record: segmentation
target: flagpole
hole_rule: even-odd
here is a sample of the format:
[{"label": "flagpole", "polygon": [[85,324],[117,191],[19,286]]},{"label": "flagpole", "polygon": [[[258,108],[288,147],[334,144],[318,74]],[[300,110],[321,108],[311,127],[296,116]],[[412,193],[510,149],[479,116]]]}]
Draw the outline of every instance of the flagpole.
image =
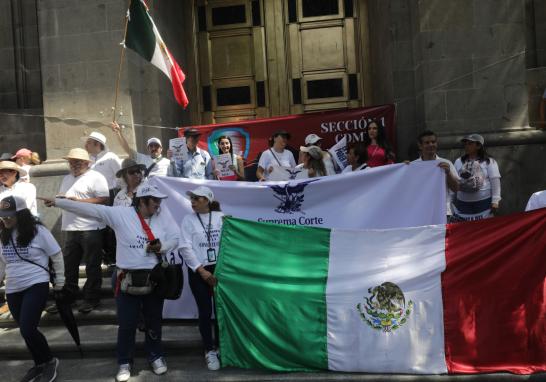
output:
[{"label": "flagpole", "polygon": [[117,106],[118,101],[119,87],[121,78],[121,74],[123,63],[125,52],[125,41],[128,27],[129,17],[129,12],[131,5],[132,0],[129,0],[128,9],[125,18],[125,22],[123,39],[123,43],[121,44],[121,48],[119,65],[116,83],[115,91],[115,95],[113,111],[113,122],[116,122]]}]

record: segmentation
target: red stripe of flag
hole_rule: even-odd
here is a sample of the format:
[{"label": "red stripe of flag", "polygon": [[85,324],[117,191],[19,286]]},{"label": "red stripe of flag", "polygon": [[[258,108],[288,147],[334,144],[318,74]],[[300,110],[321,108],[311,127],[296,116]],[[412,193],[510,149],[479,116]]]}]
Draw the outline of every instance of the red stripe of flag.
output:
[{"label": "red stripe of flag", "polygon": [[546,370],[546,208],[541,210],[474,222],[447,225],[446,238],[446,270],[442,276],[446,361],[449,373],[470,373],[507,371],[518,374],[527,374]]}]

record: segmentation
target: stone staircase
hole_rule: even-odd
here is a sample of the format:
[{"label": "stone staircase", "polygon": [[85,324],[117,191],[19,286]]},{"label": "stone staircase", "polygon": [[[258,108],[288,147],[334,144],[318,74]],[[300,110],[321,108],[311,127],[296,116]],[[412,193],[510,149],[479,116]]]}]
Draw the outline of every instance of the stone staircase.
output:
[{"label": "stone staircase", "polygon": [[[144,334],[137,331],[137,342],[132,381],[279,381],[466,381],[546,381],[546,374],[527,376],[516,376],[508,374],[487,374],[468,376],[446,376],[380,375],[375,374],[322,372],[308,373],[276,373],[265,370],[247,370],[227,367],[215,372],[208,371],[205,364],[196,320],[170,320],[164,320],[163,331],[163,344],[169,369],[165,376],[155,376],[148,366],[143,348]],[[57,382],[80,381],[112,381],[117,370],[116,355],[117,322],[115,304],[111,287],[111,270],[103,266],[103,276],[101,305],[89,314],[81,314],[74,308],[75,317],[78,323],[82,348],[84,355],[82,360],[70,335],[64,326],[58,314],[43,313],[40,328],[47,339],[54,354],[61,360]],[[18,381],[28,368],[32,367],[32,361],[11,314],[0,315],[0,382]],[[83,267],[80,267],[80,288],[85,282]],[[54,302],[51,294],[49,304]],[[0,294],[4,294],[3,286]]]}]

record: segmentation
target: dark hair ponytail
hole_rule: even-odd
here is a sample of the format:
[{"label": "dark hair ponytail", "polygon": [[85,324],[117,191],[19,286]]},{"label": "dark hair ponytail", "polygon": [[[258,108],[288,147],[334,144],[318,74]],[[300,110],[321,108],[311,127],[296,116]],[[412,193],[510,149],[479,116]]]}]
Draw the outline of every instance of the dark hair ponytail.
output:
[{"label": "dark hair ponytail", "polygon": [[209,202],[209,209],[211,212],[216,211],[221,211],[220,204],[218,201],[214,200],[215,201]]}]

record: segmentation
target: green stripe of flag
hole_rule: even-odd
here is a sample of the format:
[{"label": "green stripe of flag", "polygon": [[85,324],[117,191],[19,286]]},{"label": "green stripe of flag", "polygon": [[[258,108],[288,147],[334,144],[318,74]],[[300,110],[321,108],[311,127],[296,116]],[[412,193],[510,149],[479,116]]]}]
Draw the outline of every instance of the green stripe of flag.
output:
[{"label": "green stripe of flag", "polygon": [[156,46],[156,37],[153,29],[153,25],[144,5],[141,0],[132,0],[130,8],[130,13],[125,40],[126,47],[135,51],[145,59],[150,62],[151,62]]},{"label": "green stripe of flag", "polygon": [[328,368],[327,341],[326,285],[328,274],[330,230],[326,229],[293,226],[289,227],[273,224],[252,222],[227,217],[224,222],[218,263],[215,272],[219,281],[216,292],[217,315],[220,328],[220,344],[222,364],[248,368],[264,368],[289,371]]}]

